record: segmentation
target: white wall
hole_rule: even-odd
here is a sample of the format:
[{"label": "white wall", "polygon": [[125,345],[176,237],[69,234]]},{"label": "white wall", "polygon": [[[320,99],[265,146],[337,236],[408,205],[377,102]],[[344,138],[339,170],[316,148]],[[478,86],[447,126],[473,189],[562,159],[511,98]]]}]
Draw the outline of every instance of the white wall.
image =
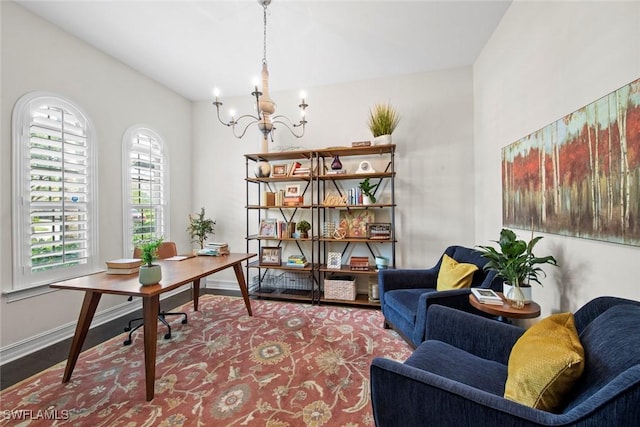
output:
[{"label": "white wall", "polygon": [[[501,148],[549,124],[640,77],[640,2],[538,2],[516,1],[510,7],[493,36],[474,65],[474,108],[476,208],[476,241],[485,244],[497,239],[501,228],[501,189],[500,162]],[[551,253],[559,260],[560,268],[544,268],[549,274],[542,288],[534,287],[534,299],[541,304],[544,315],[560,310],[574,310],[596,296],[609,295],[640,299],[640,287],[635,270],[640,254],[640,248],[554,235],[544,235],[535,254]],[[522,237],[527,237],[530,231],[519,231]]]},{"label": "white wall", "polygon": [[[453,244],[473,245],[474,231],[473,214],[472,77],[469,67],[398,77],[305,89],[309,105],[307,130],[303,139],[297,140],[280,128],[273,146],[298,146],[310,148],[322,148],[332,146],[350,146],[351,142],[371,139],[366,123],[370,107],[375,103],[390,101],[400,111],[401,121],[393,137],[397,147],[396,166],[397,238],[397,266],[406,267],[432,267],[446,246]],[[194,204],[208,207],[217,221],[216,239],[229,241],[232,250],[245,250],[245,163],[243,154],[260,152],[260,135],[254,125],[242,140],[234,139],[229,128],[220,124],[215,117],[215,109],[209,101],[194,104],[194,170],[196,174],[193,190]],[[278,113],[297,119],[298,92],[275,93],[271,95],[278,105]],[[223,109],[234,108],[238,114],[252,112],[250,96],[223,100]]]},{"label": "white wall", "polygon": [[[0,284],[3,291],[11,289],[12,271],[11,218],[11,116],[13,105],[23,94],[33,91],[55,92],[77,103],[91,117],[97,133],[99,186],[99,258],[105,260],[122,257],[122,188],[121,147],[123,134],[129,126],[139,123],[147,124],[159,132],[166,143],[170,160],[171,228],[169,237],[176,241],[180,250],[190,250],[191,246],[186,231],[188,213],[192,211],[191,200],[191,103],[180,96],[32,14],[14,3],[2,1],[0,5],[1,15],[1,58],[2,64],[0,118],[1,122],[0,195],[2,202],[0,210]],[[0,303],[1,334],[0,347],[4,349],[66,325],[75,325],[83,296],[80,292],[58,291],[41,296],[10,303],[3,297]],[[104,297],[97,310],[101,312],[125,303],[125,297]]]}]

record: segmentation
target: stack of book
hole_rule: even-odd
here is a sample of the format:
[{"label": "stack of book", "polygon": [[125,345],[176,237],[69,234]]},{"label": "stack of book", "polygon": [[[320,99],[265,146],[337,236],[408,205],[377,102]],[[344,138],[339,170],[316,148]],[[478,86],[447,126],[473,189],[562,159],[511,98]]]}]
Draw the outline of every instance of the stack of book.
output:
[{"label": "stack of book", "polygon": [[350,267],[351,270],[360,271],[368,271],[369,269],[369,258],[365,256],[352,256],[350,259],[349,263]]},{"label": "stack of book", "polygon": [[291,169],[289,173],[289,176],[309,176],[310,174],[310,167],[306,166],[304,166],[299,162],[295,162],[291,165]]},{"label": "stack of book", "polygon": [[215,256],[219,256],[228,255],[230,252],[229,247],[227,243],[219,242],[210,242],[205,245],[205,248],[209,250],[210,251],[210,255]]},{"label": "stack of book", "polygon": [[478,288],[471,288],[471,291],[478,301],[483,304],[498,305],[503,305],[503,301],[501,297],[497,293],[490,289]]},{"label": "stack of book", "polygon": [[289,267],[303,268],[309,265],[309,263],[304,255],[290,255],[288,258],[286,266]]},{"label": "stack of book", "polygon": [[138,273],[139,269],[142,264],[142,259],[133,258],[131,259],[118,259],[106,262],[107,267],[106,274],[118,274],[122,275]]}]

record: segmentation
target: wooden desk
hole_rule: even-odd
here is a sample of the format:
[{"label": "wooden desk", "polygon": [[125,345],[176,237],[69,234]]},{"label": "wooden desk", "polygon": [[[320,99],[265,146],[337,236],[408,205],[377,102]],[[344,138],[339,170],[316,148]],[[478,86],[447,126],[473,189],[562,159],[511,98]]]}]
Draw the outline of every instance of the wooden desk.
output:
[{"label": "wooden desk", "polygon": [[504,300],[502,305],[481,304],[471,292],[469,295],[469,301],[472,306],[482,312],[505,318],[516,319],[534,318],[540,316],[541,309],[539,305],[532,301],[524,306],[522,309],[518,309],[511,306],[511,304],[507,301],[502,293],[498,292],[496,293]]},{"label": "wooden desk", "polygon": [[63,384],[69,381],[80,353],[98,304],[102,294],[112,294],[141,297],[143,302],[145,371],[146,379],[146,398],[148,402],[154,398],[155,368],[157,342],[157,317],[159,310],[159,295],[191,282],[193,283],[193,296],[194,310],[197,311],[200,287],[200,279],[229,267],[233,267],[249,315],[252,316],[252,312],[246,283],[242,268],[242,262],[257,255],[250,253],[231,253],[230,255],[218,257],[200,256],[178,261],[157,260],[153,262],[162,265],[162,280],[158,285],[144,286],[140,285],[137,274],[125,275],[113,275],[102,272],[60,282],[50,285],[51,288],[86,291],[69,354],[63,378]]}]

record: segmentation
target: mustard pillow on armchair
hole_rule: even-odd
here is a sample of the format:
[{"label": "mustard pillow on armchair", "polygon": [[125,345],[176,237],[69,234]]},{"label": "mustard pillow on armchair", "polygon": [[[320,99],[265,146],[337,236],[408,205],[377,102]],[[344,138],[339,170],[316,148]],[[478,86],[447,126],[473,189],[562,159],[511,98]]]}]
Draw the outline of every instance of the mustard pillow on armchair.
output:
[{"label": "mustard pillow on armchair", "polygon": [[508,375],[506,383],[504,397],[531,407],[547,411],[553,411],[560,408],[566,395],[574,384],[581,376],[584,368],[584,350],[575,327],[573,313],[560,313],[546,318],[531,327],[518,339],[511,352],[508,362]]},{"label": "mustard pillow on armchair", "polygon": [[452,289],[469,288],[472,282],[473,274],[479,269],[475,264],[459,263],[454,259],[445,254],[444,253],[437,279],[437,291],[451,290]]}]

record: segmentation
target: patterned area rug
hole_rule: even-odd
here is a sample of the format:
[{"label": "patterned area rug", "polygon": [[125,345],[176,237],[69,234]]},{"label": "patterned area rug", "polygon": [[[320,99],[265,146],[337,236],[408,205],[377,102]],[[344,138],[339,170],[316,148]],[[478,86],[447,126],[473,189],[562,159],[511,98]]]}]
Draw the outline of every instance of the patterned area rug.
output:
[{"label": "patterned area rug", "polygon": [[178,309],[189,313],[189,324],[181,325],[178,318],[172,323],[173,337],[169,340],[163,339],[164,329],[158,328],[155,397],[150,403],[145,401],[143,339],[142,333],[136,333],[132,346],[122,346],[126,333],[82,353],[69,383],[61,384],[65,363],[61,363],[2,392],[0,398],[2,410],[1,425],[40,426],[62,425],[83,426],[277,426],[374,426],[370,400],[369,365],[375,355],[404,361],[412,351],[398,335],[382,328],[383,318],[379,310],[252,300],[253,317],[248,317],[242,298],[205,295],[200,298],[200,311],[193,313],[191,302]]}]

